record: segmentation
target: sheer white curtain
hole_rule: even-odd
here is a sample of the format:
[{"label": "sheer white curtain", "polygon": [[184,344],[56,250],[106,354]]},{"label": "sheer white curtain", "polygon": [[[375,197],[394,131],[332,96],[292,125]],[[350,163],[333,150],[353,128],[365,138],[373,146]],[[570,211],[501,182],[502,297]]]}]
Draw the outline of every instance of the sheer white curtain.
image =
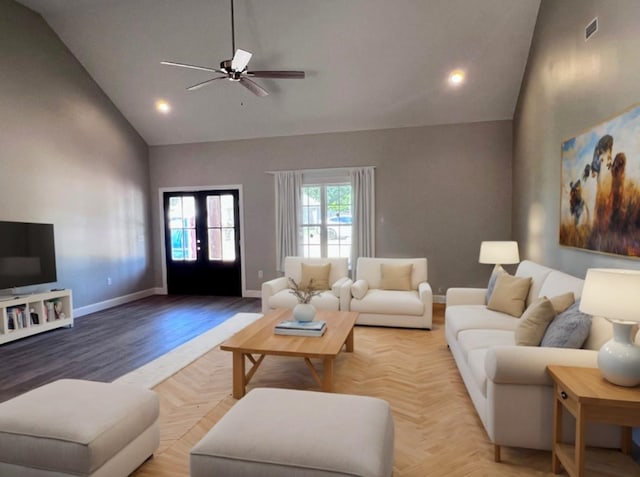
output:
[{"label": "sheer white curtain", "polygon": [[375,255],[375,171],[374,167],[364,167],[362,168],[354,168],[350,171],[350,175],[352,190],[352,236],[351,259],[352,267],[355,269],[357,257],[371,257]]},{"label": "sheer white curtain", "polygon": [[302,182],[302,172],[296,171],[275,172],[276,231],[276,262],[278,271],[284,271],[284,258],[287,256],[294,256],[299,255],[298,236],[300,201]]}]

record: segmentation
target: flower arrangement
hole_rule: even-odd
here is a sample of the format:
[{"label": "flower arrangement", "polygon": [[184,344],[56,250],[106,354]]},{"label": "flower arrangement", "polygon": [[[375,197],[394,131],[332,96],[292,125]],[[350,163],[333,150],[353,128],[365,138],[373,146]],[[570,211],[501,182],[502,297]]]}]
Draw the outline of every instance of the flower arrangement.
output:
[{"label": "flower arrangement", "polygon": [[307,287],[301,287],[293,278],[289,277],[288,279],[289,283],[290,293],[294,294],[298,300],[299,304],[309,304],[312,298],[321,294],[321,292],[313,287],[313,279],[311,279]]}]

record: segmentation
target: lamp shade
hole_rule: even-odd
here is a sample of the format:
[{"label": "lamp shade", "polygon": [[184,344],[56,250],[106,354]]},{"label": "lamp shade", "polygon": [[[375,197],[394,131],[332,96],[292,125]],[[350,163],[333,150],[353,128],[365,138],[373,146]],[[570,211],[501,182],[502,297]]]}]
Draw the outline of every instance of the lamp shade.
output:
[{"label": "lamp shade", "polygon": [[594,269],[587,269],[580,305],[580,311],[592,315],[604,317],[613,320],[631,322],[640,322],[640,270],[614,269]]},{"label": "lamp shade", "polygon": [[589,314],[604,317],[613,323],[613,338],[602,346],[597,357],[598,366],[604,378],[614,384],[631,387],[640,384],[640,347],[634,345],[633,334],[633,325],[640,320],[640,271],[621,269],[587,269],[580,305],[580,311]]},{"label": "lamp shade", "polygon": [[485,264],[514,264],[520,262],[517,241],[482,241],[480,251],[479,262]]}]

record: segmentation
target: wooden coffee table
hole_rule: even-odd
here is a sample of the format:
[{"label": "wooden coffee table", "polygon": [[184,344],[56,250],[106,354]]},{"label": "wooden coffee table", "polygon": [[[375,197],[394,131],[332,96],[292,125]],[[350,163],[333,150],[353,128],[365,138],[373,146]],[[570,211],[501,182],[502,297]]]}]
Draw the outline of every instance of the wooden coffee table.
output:
[{"label": "wooden coffee table", "polygon": [[[331,392],[333,385],[333,361],[346,344],[346,352],[352,352],[354,348],[353,328],[359,314],[355,312],[329,311],[318,311],[315,320],[325,320],[328,328],[322,337],[308,337],[281,335],[274,334],[274,326],[281,321],[292,319],[291,309],[278,309],[267,314],[237,333],[221,345],[220,349],[233,352],[233,398],[240,399],[245,395],[245,388],[257,370],[266,355],[303,357],[314,378],[325,392]],[[310,358],[321,358],[323,362],[323,374],[322,379],[311,362]],[[245,369],[246,358],[253,364],[247,374]]]}]

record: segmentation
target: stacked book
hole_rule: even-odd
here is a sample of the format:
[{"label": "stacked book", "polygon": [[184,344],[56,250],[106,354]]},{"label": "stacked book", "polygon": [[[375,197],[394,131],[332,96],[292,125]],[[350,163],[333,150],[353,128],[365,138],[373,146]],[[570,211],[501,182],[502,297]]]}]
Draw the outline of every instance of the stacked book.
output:
[{"label": "stacked book", "polygon": [[320,337],[326,332],[326,322],[321,320],[317,321],[302,322],[290,320],[291,321],[283,321],[276,325],[273,332],[278,335],[293,335],[297,336]]}]

